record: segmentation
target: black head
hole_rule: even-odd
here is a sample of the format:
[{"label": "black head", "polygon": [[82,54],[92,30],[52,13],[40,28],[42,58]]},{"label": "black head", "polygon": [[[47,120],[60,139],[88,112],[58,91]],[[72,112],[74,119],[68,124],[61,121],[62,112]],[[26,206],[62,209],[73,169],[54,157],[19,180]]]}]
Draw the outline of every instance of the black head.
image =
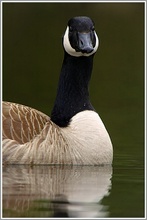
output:
[{"label": "black head", "polygon": [[77,56],[75,57],[84,56],[89,56],[95,53],[98,47],[98,38],[94,28],[94,22],[88,17],[73,17],[75,18],[71,18],[68,22],[68,25],[63,38],[63,45],[66,52],[72,56]]}]

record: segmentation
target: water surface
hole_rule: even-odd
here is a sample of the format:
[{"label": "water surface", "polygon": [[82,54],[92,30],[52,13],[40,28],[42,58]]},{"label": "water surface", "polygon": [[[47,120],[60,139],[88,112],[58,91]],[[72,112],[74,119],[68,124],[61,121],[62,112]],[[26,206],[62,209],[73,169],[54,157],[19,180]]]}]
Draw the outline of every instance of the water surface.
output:
[{"label": "water surface", "polygon": [[124,166],[117,166],[113,168],[110,166],[34,166],[34,167],[18,165],[10,165],[3,168],[3,217],[36,217],[40,218],[47,217],[144,217],[144,174],[142,165],[139,162],[135,167],[128,164]]},{"label": "water surface", "polygon": [[101,204],[101,200],[110,193],[111,185],[112,167],[110,166],[101,167],[85,166],[41,166],[31,167],[13,166],[9,166],[4,168],[3,175],[3,201],[4,215],[8,217],[9,215],[12,216],[31,216],[35,215],[41,217],[58,216],[85,217],[107,216],[107,206]]}]

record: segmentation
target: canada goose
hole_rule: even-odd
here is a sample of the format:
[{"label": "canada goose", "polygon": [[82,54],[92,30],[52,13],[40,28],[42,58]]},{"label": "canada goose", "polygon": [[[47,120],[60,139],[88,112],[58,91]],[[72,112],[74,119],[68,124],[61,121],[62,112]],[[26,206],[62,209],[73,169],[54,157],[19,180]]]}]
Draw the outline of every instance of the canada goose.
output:
[{"label": "canada goose", "polygon": [[113,150],[111,141],[107,131],[102,121],[91,104],[89,98],[88,85],[90,80],[93,64],[93,58],[98,46],[98,38],[94,28],[94,23],[89,17],[74,17],[68,21],[68,24],[65,33],[63,37],[64,57],[59,80],[57,94],[52,112],[50,118],[44,114],[34,109],[18,104],[7,102],[3,102],[3,163],[10,164],[64,164],[85,165],[89,165],[112,164]]}]

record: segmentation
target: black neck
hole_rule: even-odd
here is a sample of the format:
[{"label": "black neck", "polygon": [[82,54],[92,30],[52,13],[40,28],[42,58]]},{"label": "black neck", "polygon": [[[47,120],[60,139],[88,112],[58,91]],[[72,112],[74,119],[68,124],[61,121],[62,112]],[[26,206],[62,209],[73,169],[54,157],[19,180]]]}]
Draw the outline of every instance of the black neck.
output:
[{"label": "black neck", "polygon": [[94,109],[91,104],[89,98],[88,86],[92,71],[93,63],[93,55],[92,55],[88,57],[83,56],[81,57],[74,57],[69,55],[65,52],[64,60],[63,63],[60,75],[58,87],[57,94],[53,109],[51,115],[51,120],[59,126],[64,127],[68,125],[72,117],[79,112],[86,110],[94,110]]}]

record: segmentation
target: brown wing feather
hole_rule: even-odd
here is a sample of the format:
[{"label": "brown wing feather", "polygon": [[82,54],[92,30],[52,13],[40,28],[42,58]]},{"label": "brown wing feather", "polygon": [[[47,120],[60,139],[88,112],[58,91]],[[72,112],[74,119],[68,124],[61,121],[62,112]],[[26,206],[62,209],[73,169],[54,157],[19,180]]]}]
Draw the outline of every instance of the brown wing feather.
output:
[{"label": "brown wing feather", "polygon": [[39,111],[29,107],[19,104],[8,102],[3,102],[3,139],[7,139],[6,138],[10,139],[15,140],[21,144],[29,141],[35,136],[41,132],[47,122],[51,119],[46,115]]}]

